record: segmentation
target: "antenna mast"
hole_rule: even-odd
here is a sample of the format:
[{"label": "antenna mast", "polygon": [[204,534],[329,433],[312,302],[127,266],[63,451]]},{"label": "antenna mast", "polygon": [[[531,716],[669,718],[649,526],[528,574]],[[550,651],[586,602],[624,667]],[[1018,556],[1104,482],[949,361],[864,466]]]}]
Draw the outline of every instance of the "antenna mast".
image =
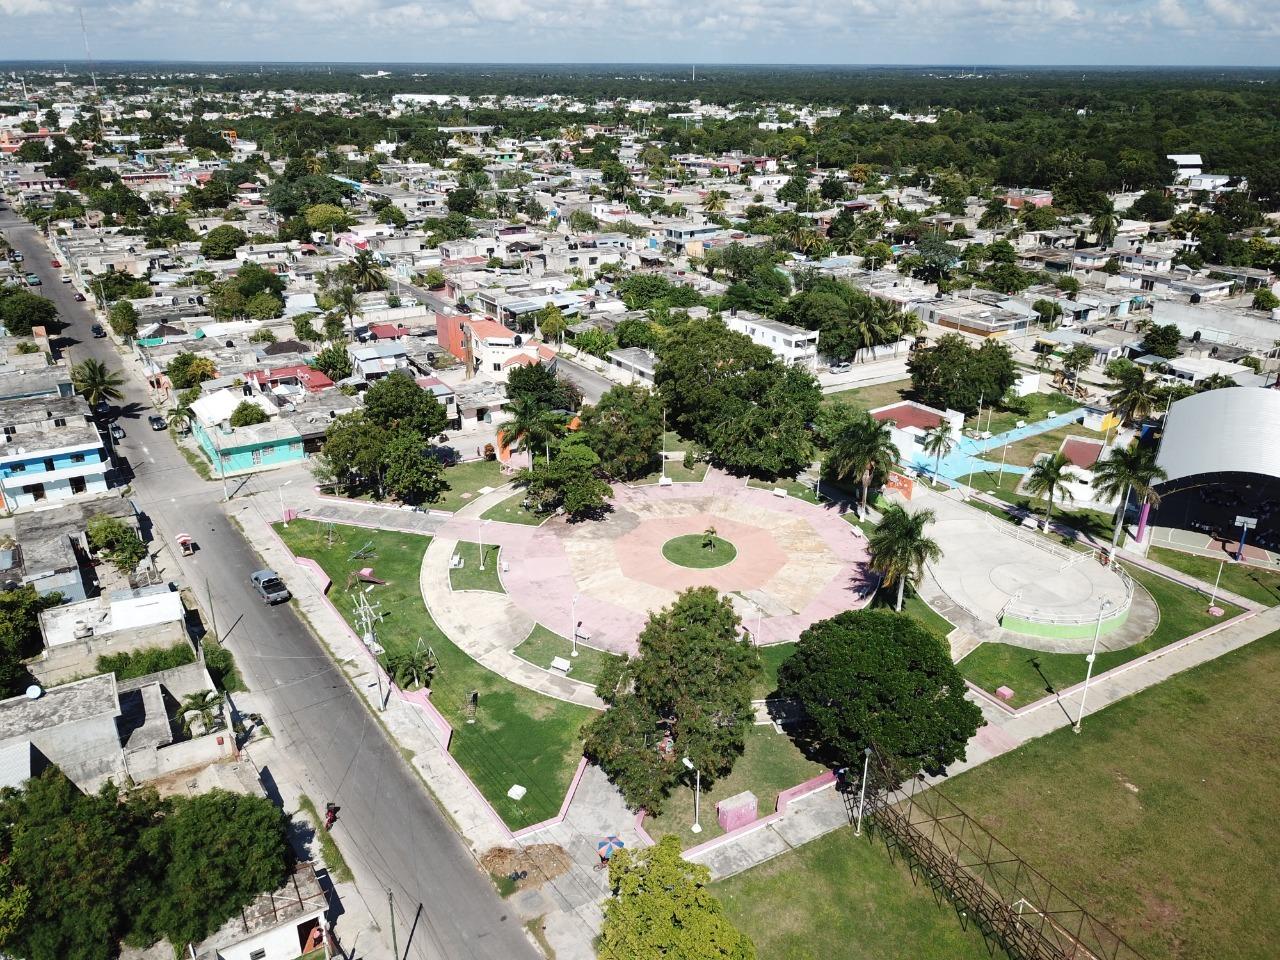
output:
[{"label": "antenna mast", "polygon": [[96,76],[93,69],[93,61],[91,55],[83,11],[83,7],[79,7],[79,17],[82,30],[82,35],[84,43],[86,60],[93,84],[95,96],[96,98],[99,92],[96,81]]}]

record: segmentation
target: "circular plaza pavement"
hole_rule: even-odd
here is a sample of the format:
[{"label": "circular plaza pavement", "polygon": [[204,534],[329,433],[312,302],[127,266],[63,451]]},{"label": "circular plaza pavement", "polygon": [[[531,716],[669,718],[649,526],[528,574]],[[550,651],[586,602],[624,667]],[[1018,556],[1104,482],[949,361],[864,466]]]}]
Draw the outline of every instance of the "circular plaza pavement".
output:
[{"label": "circular plaza pavement", "polygon": [[[670,604],[682,589],[709,585],[731,598],[747,629],[759,632],[761,644],[793,641],[809,624],[867,604],[875,580],[867,569],[867,544],[857,529],[842,519],[837,510],[747,487],[743,481],[713,473],[702,484],[616,486],[612,512],[602,520],[573,523],[555,517],[517,547],[504,550],[503,583],[512,601],[524,614],[555,632],[568,637],[576,617],[579,635],[601,649],[632,653],[648,613]],[[710,527],[737,551],[730,562],[701,570],[675,564],[664,556],[663,547],[675,538],[700,536]]]}]

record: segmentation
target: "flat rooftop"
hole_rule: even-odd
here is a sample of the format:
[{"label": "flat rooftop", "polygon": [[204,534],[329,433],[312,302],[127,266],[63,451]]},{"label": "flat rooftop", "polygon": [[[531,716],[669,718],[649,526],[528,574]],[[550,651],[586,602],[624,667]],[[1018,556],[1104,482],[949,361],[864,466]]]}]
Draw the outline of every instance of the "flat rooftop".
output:
[{"label": "flat rooftop", "polygon": [[45,691],[39,699],[31,700],[24,695],[0,701],[0,743],[15,737],[29,737],[32,733],[96,717],[113,716],[119,714],[119,703],[114,674],[104,674],[53,687]]}]

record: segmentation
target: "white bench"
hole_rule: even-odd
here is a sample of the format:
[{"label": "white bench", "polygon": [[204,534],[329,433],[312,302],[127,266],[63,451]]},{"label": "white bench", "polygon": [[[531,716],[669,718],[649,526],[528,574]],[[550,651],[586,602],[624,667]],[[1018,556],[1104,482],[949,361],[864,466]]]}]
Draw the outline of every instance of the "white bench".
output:
[{"label": "white bench", "polygon": [[465,563],[464,558],[457,554],[454,554],[451,558],[450,565],[450,569],[462,569]]},{"label": "white bench", "polygon": [[583,629],[579,626],[575,631],[576,637],[577,640],[586,641],[590,641],[591,637],[591,633],[588,631]]},{"label": "white bench", "polygon": [[772,495],[779,498],[786,498],[788,495],[787,489],[779,487],[775,487],[772,491]]},{"label": "white bench", "polygon": [[550,668],[553,672],[557,672],[563,675],[567,675],[571,668],[572,664],[568,659],[557,656],[551,661]]}]

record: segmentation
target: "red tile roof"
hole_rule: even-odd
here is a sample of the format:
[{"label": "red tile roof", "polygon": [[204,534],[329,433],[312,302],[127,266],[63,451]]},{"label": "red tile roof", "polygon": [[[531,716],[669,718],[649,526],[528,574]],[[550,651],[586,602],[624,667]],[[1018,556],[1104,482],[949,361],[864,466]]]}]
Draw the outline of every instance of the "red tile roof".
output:
[{"label": "red tile roof", "polygon": [[281,367],[249,372],[245,375],[247,379],[261,386],[276,383],[288,379],[296,379],[310,392],[317,392],[334,386],[334,382],[323,372],[311,368],[304,364],[295,364]]},{"label": "red tile roof", "polygon": [[1063,441],[1061,449],[1063,453],[1072,464],[1082,469],[1091,469],[1100,457],[1104,445],[1099,441],[1083,439],[1069,438]]},{"label": "red tile roof", "polygon": [[909,402],[905,402],[871,412],[871,416],[879,422],[894,421],[899,428],[915,427],[924,430],[930,430],[942,423],[945,418],[935,411]]}]

